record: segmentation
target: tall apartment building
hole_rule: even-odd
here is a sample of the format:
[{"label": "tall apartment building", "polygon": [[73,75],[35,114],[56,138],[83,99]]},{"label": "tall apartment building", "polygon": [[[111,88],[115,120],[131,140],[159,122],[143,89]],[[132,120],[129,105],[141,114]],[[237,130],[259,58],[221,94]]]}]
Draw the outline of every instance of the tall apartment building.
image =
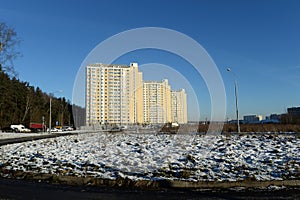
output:
[{"label": "tall apartment building", "polygon": [[187,97],[184,89],[180,89],[182,90],[175,91],[171,91],[171,112],[172,120],[173,122],[177,122],[181,124],[187,123]]},{"label": "tall apartment building", "polygon": [[157,81],[146,81],[143,83],[143,87],[144,109],[144,121],[145,123],[156,124],[169,122],[172,120],[171,117],[171,90],[167,79],[166,79],[159,82]]},{"label": "tall apartment building", "polygon": [[118,65],[111,65],[96,63],[87,66],[86,71],[86,123],[89,127],[90,125],[113,124],[120,124],[143,123],[143,91],[142,72],[139,72],[137,63],[131,63],[130,66]]}]

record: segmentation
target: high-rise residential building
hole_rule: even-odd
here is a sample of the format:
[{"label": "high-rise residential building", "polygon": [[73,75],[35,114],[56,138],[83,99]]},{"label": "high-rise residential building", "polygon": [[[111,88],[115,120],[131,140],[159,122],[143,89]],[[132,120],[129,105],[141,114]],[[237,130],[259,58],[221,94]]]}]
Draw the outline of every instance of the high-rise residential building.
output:
[{"label": "high-rise residential building", "polygon": [[138,63],[131,63],[130,66],[120,65],[95,63],[97,64],[89,64],[86,69],[86,123],[89,127],[90,125],[113,124],[122,124],[143,123],[143,91],[142,72],[138,71]]},{"label": "high-rise residential building", "polygon": [[187,123],[187,99],[186,94],[184,89],[180,89],[182,90],[175,91],[171,91],[171,112],[172,120],[173,122],[177,122],[181,124]]},{"label": "high-rise residential building", "polygon": [[105,64],[97,63],[95,64],[91,64],[86,67],[86,125],[88,126],[112,124],[120,125],[140,123],[160,124],[170,122],[187,123],[187,107],[186,94],[184,89],[177,91],[172,91],[167,79],[160,81],[147,81],[143,82],[142,73],[138,69],[138,63],[131,63],[129,66],[125,65]]},{"label": "high-rise residential building", "polygon": [[144,123],[156,124],[169,122],[172,120],[171,117],[171,90],[167,79],[165,79],[161,81],[146,81],[143,83],[143,87],[144,109]]}]

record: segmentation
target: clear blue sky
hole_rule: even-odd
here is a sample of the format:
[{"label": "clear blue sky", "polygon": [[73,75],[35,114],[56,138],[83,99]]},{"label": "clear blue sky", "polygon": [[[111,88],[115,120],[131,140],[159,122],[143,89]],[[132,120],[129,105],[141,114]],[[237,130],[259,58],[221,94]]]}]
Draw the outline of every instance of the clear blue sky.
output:
[{"label": "clear blue sky", "polygon": [[[58,0],[44,1],[0,0],[0,20],[14,28],[21,39],[20,51],[24,55],[15,61],[16,68],[20,79],[40,88],[46,92],[62,89],[62,95],[71,100],[74,78],[82,62],[91,50],[102,41],[118,33],[129,29],[143,27],[162,27],[172,29],[186,34],[202,45],[210,55],[216,64],[224,81],[227,98],[227,114],[228,118],[234,118],[234,98],[233,75],[225,71],[229,65],[237,76],[239,91],[239,99],[241,116],[248,114],[259,114],[266,115],[285,112],[287,107],[300,106],[300,0],[266,0],[248,1],[230,0],[226,1],[220,0],[171,1],[163,0],[156,1],[114,0]],[[128,64],[133,61],[137,61],[140,65],[148,63],[160,63],[179,69],[185,62],[165,52],[149,51],[131,53],[117,60],[123,64]],[[200,114],[202,120],[210,116],[210,98],[206,86],[200,79],[199,83],[194,82],[200,106]],[[193,115],[194,106],[191,102],[189,109],[190,119],[198,118]],[[146,79],[155,79],[160,76],[147,74]],[[176,81],[172,83],[175,88],[180,87]],[[194,71],[185,73],[187,80],[189,73],[193,75]]]}]

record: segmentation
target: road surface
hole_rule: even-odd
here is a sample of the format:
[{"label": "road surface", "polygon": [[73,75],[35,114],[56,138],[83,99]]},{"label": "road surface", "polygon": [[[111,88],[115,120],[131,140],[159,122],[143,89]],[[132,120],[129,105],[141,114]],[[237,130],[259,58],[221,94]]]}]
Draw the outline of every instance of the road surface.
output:
[{"label": "road surface", "polygon": [[276,190],[241,190],[237,191],[231,190],[205,190],[201,191],[181,190],[160,190],[150,191],[138,190],[120,189],[103,187],[96,187],[57,185],[46,183],[12,179],[0,178],[0,199],[4,199],[8,200],[13,199],[66,199],[70,199],[74,200],[79,199],[124,199],[128,200],[135,199],[152,199],[150,200],[159,199],[213,199],[217,200],[226,199],[300,199],[300,188],[295,188]]}]

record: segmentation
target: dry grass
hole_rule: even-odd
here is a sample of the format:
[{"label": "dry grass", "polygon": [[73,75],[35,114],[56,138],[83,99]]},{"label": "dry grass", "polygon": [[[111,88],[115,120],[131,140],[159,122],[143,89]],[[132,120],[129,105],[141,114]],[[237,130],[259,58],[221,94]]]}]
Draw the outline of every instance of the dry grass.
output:
[{"label": "dry grass", "polygon": [[[300,125],[284,124],[241,124],[240,126],[241,132],[272,132],[276,133],[283,132],[295,132],[300,133]],[[224,132],[237,132],[237,125],[235,124],[224,124],[223,131]],[[198,126],[198,132],[207,132],[208,126],[209,125],[202,125],[202,124]]]}]

